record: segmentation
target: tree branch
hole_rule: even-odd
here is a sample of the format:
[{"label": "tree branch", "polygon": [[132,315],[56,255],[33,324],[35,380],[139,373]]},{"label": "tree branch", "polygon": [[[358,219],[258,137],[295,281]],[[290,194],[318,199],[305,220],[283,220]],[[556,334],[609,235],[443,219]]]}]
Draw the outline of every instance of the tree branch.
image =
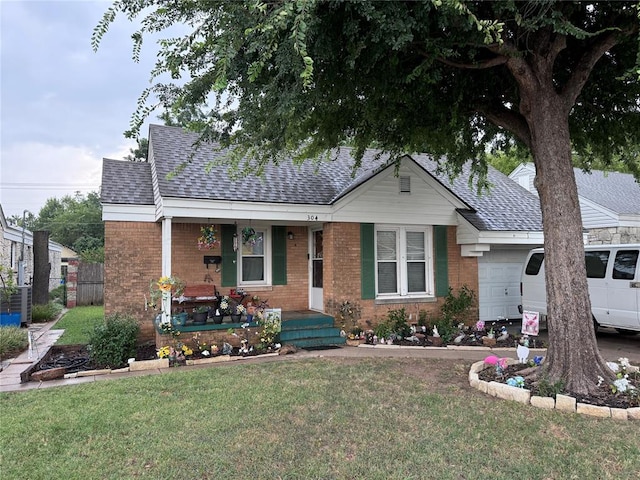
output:
[{"label": "tree branch", "polygon": [[480,105],[476,107],[476,111],[481,114],[489,121],[495,125],[503,128],[511,133],[528,147],[531,148],[531,138],[529,128],[527,123],[523,116],[519,113],[503,106],[489,105]]},{"label": "tree branch", "polygon": [[629,35],[637,31],[638,27],[635,26],[625,31],[611,32],[603,36],[589,49],[585,51],[575,68],[573,73],[565,85],[560,93],[566,104],[570,107],[574,105],[588,79],[593,68],[600,58],[609,50],[619,42],[619,37]]},{"label": "tree branch", "polygon": [[471,63],[462,63],[454,62],[443,57],[436,58],[438,61],[446,65],[461,69],[486,69],[494,67],[500,65],[505,64],[508,60],[508,58],[504,56],[497,56],[495,57],[481,62]]}]

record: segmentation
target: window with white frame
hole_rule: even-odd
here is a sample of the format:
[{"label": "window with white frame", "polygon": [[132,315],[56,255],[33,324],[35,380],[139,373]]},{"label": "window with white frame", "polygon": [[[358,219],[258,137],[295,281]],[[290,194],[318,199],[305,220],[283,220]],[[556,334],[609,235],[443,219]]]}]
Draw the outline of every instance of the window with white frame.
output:
[{"label": "window with white frame", "polygon": [[376,290],[378,298],[408,296],[429,296],[434,295],[434,285],[431,253],[432,237],[432,232],[430,228],[386,226],[376,226]]},{"label": "window with white frame", "polygon": [[251,285],[268,284],[270,280],[270,276],[268,244],[268,229],[252,228],[253,235],[246,235],[243,228],[239,231],[239,237],[240,245],[239,266],[240,280],[239,284],[244,285]]}]

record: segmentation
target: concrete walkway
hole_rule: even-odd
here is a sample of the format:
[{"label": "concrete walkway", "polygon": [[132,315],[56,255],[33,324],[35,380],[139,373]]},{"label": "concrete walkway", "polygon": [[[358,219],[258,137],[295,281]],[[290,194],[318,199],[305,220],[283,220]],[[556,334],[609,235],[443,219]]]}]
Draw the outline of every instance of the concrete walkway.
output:
[{"label": "concrete walkway", "polygon": [[2,361],[0,365],[0,392],[29,389],[29,384],[38,382],[29,382],[21,385],[21,375],[44,357],[64,332],[64,330],[52,329],[57,320],[46,323],[33,324],[27,328],[31,337],[30,348],[23,352],[15,358]]}]

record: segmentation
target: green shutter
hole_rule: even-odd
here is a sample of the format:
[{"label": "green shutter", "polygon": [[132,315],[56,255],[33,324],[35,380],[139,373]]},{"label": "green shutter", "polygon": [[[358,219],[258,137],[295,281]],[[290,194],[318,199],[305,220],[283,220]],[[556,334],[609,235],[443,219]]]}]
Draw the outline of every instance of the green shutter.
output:
[{"label": "green shutter", "polygon": [[374,224],[366,223],[360,224],[361,256],[361,285],[362,299],[375,299],[375,239]]},{"label": "green shutter", "polygon": [[438,225],[433,227],[434,237],[435,265],[435,277],[436,297],[443,297],[447,295],[449,287],[448,278],[448,265],[447,242],[447,226]]},{"label": "green shutter", "polygon": [[221,242],[222,264],[222,270],[221,279],[222,287],[233,287],[237,286],[237,255],[233,248],[233,237],[237,232],[236,225],[221,225]]},{"label": "green shutter", "polygon": [[285,226],[272,226],[272,285],[287,285],[287,267],[286,242],[287,238]]}]

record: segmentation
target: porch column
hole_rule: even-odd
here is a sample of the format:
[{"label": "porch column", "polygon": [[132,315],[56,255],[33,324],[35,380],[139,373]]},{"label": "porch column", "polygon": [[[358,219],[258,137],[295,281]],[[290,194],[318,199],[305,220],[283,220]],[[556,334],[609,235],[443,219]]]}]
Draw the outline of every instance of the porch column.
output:
[{"label": "porch column", "polygon": [[[172,239],[172,217],[165,217],[162,221],[162,250],[161,254],[162,260],[162,276],[171,276],[171,261]],[[171,312],[171,292],[162,294],[162,323],[169,323],[171,320],[170,316]]]}]

